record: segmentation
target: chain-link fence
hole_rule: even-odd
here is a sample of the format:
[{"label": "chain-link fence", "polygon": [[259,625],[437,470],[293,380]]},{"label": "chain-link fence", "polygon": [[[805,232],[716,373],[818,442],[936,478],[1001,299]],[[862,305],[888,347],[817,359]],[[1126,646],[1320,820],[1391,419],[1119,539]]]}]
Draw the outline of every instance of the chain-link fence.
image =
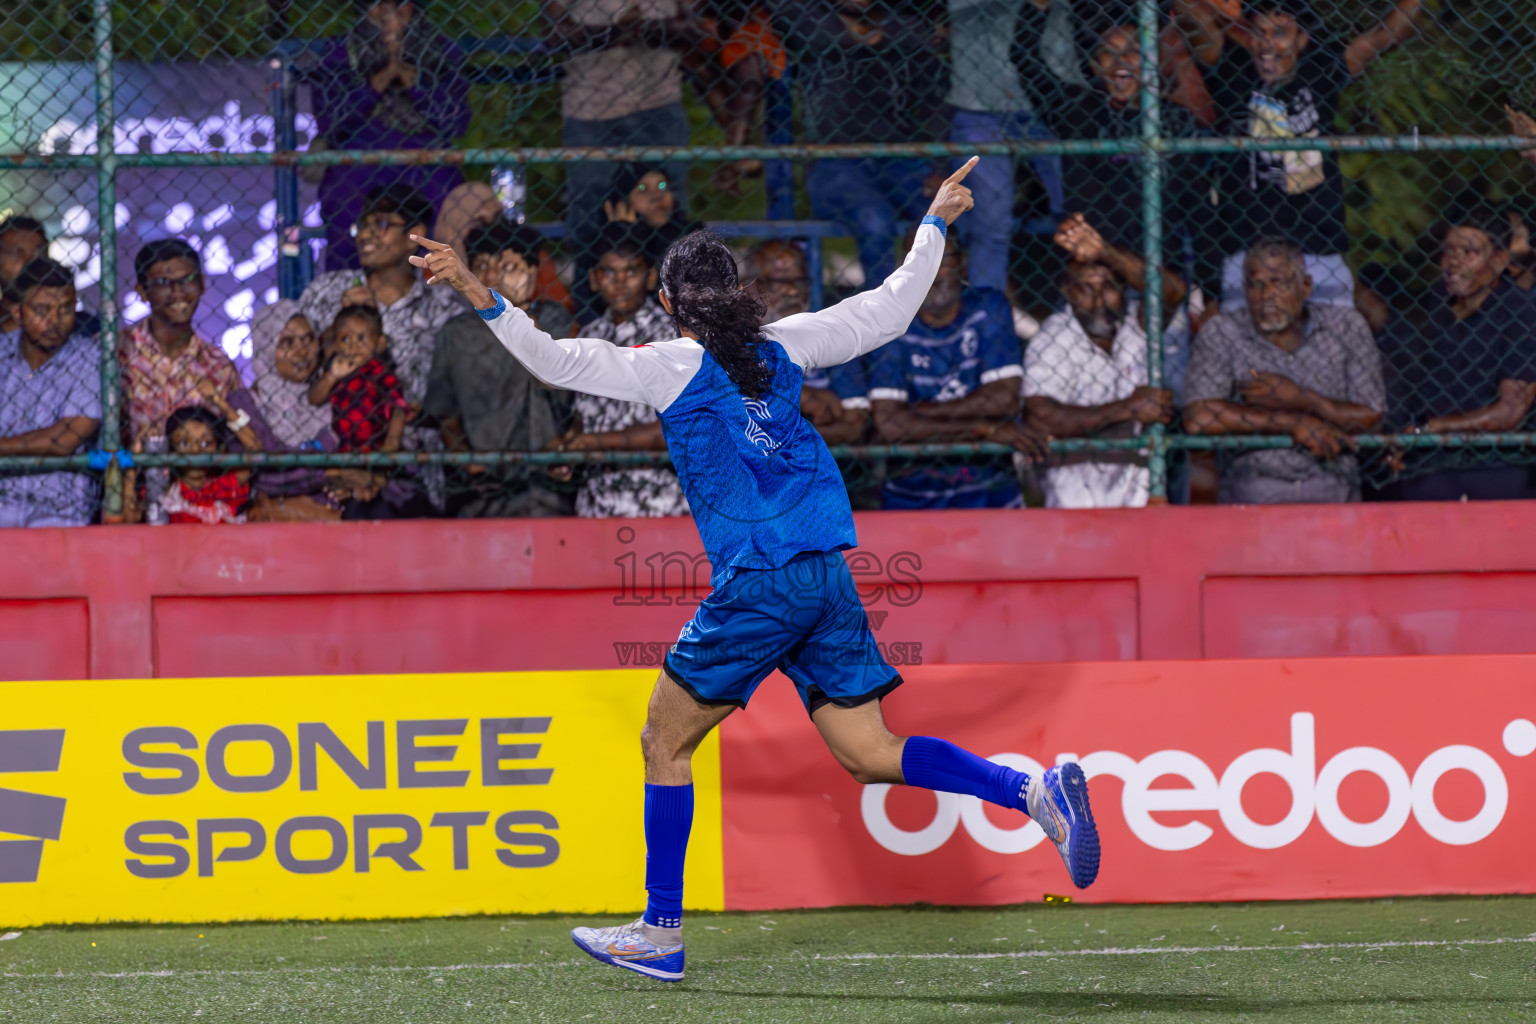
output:
[{"label": "chain-link fence", "polygon": [[833,448],[858,507],[1116,506],[1158,501],[1290,502],[1526,496],[1536,375],[1536,264],[1527,227],[1536,109],[1529,71],[1536,15],[1509,0],[423,0],[117,3],[47,0],[10,11],[0,27],[0,284],[0,524],[509,515],[668,515],[686,510],[654,412],[626,403],[547,389],[506,353],[472,310],[411,267],[412,232],[442,239],[550,334],[633,346],[676,334],[654,297],[654,269],[669,243],[703,224],[729,240],[772,319],[832,303],[889,275],[938,181],[973,152],[976,210],[960,221],[935,284],[906,335],[856,364],[807,371],[801,411]]}]

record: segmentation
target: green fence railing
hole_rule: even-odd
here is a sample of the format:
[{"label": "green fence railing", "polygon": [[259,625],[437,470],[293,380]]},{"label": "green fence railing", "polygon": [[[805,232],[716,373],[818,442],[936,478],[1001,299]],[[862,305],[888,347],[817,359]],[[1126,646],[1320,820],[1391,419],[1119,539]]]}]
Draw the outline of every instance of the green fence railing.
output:
[{"label": "green fence railing", "polygon": [[[1144,293],[1148,384],[1163,385],[1165,319],[1162,282],[1169,161],[1174,156],[1326,151],[1341,154],[1499,153],[1536,148],[1536,141],[1511,135],[1435,135],[1410,132],[1294,138],[1174,137],[1164,134],[1165,84],[1160,69],[1161,14],[1159,0],[1135,0],[1135,15],[1139,21],[1141,122],[1139,138],[1028,140],[968,144],[924,141],[856,144],[733,144],[582,147],[533,146],[403,150],[349,150],[233,152],[118,152],[114,137],[118,106],[114,92],[114,14],[125,9],[109,0],[94,0],[91,6],[96,134],[94,153],[0,153],[0,164],[9,169],[51,172],[82,171],[94,174],[100,239],[101,455],[60,457],[0,456],[0,470],[95,469],[104,473],[104,518],[120,514],[123,503],[118,348],[122,305],[118,277],[117,183],[120,174],[139,168],[296,167],[443,165],[534,168],[597,161],[673,162],[800,161],[835,158],[961,157],[975,153],[1029,158],[1043,156],[1136,156],[1142,169],[1141,248],[1148,267]],[[209,456],[135,455],[137,466],[386,467],[431,463],[449,466],[524,464],[660,464],[667,460],[660,452],[420,452],[400,453],[264,453]],[[1137,438],[1061,438],[1050,442],[1052,452],[1145,450],[1154,502],[1167,498],[1168,458],[1176,451],[1248,450],[1292,447],[1290,437],[1267,435],[1190,435],[1156,424]],[[1353,438],[1361,451],[1459,448],[1536,450],[1536,434],[1511,431],[1479,434],[1366,433]],[[840,445],[833,454],[843,460],[1004,455],[1012,449],[990,444]]]}]

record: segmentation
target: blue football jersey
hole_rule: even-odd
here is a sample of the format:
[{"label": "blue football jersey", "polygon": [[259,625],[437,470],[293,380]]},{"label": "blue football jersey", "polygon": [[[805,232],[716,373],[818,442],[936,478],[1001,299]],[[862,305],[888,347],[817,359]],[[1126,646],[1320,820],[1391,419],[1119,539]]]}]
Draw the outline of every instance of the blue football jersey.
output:
[{"label": "blue football jersey", "polygon": [[862,360],[856,359],[844,364],[825,368],[819,367],[804,371],[803,385],[832,391],[848,408],[869,408],[867,379]]},{"label": "blue football jersey", "polygon": [[[871,399],[911,403],[955,401],[996,380],[1022,377],[1022,349],[1013,327],[1011,308],[1002,293],[989,289],[968,289],[963,293],[960,311],[950,324],[934,328],[915,318],[903,336],[877,350],[870,361],[869,394]],[[993,464],[934,464],[891,478],[885,488],[888,505],[903,507],[973,506],[996,503],[990,492],[1005,490],[1010,501],[1018,493],[1011,471],[1000,467],[992,459]]]},{"label": "blue football jersey", "polygon": [[705,352],[697,372],[674,401],[659,414],[671,457],[711,561],[713,586],[720,586],[738,567],[775,568],[803,552],[840,550],[856,545],[850,505],[839,470],[820,434],[800,414],[801,368],[789,358],[780,344],[771,340],[762,347],[774,374],[772,385],[759,399],[745,398],[715,360]]}]

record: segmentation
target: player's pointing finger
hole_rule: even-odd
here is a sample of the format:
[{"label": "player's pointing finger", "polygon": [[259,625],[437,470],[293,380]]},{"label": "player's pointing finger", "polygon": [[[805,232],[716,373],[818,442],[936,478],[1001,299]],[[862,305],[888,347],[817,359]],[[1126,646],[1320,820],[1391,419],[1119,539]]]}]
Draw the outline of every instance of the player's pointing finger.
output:
[{"label": "player's pointing finger", "polygon": [[946,184],[957,184],[962,181],[979,162],[979,156],[973,156],[946,180]]},{"label": "player's pointing finger", "polygon": [[448,250],[452,248],[448,244],[432,240],[423,236],[412,234],[410,239],[429,250],[438,251]]}]

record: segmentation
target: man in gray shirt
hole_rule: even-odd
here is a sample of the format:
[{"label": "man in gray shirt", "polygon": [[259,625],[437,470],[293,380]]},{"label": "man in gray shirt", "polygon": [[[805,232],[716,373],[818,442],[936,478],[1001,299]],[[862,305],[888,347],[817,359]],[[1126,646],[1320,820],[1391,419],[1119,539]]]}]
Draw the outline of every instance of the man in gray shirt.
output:
[{"label": "man in gray shirt", "polygon": [[[423,410],[439,421],[448,451],[539,451],[567,429],[571,416],[572,393],[548,389],[505,349],[480,316],[471,310],[447,322],[437,334]],[[569,337],[575,321],[560,303],[533,300],[542,235],[533,228],[500,220],[472,231],[464,240],[472,269],[480,279],[530,315],[540,329],[557,338]],[[547,516],[572,514],[572,500],[543,470],[525,464],[452,470],[449,480],[449,512],[460,517]]]},{"label": "man in gray shirt", "polygon": [[[951,64],[951,85],[948,101],[952,107],[951,134],[952,142],[993,142],[1024,139],[1051,140],[1055,138],[1033,108],[1011,54],[1023,0],[948,0]],[[971,284],[1008,293],[1009,246],[1013,221],[1006,212],[966,222]],[[1014,169],[1011,157],[984,157],[967,180],[979,208],[991,211],[1012,211],[1014,204]],[[1039,156],[1031,162],[1049,197],[1052,220],[1061,220],[1065,207],[1061,156]]]},{"label": "man in gray shirt", "polygon": [[1386,402],[1380,357],[1365,319],[1352,308],[1309,303],[1312,287],[1299,246],[1284,240],[1264,239],[1248,249],[1243,269],[1247,311],[1219,314],[1204,326],[1195,340],[1186,386],[1185,427],[1191,434],[1289,434],[1297,448],[1253,451],[1228,459],[1221,477],[1219,501],[1231,504],[1357,501],[1361,490],[1352,434],[1371,430],[1380,422]]}]

